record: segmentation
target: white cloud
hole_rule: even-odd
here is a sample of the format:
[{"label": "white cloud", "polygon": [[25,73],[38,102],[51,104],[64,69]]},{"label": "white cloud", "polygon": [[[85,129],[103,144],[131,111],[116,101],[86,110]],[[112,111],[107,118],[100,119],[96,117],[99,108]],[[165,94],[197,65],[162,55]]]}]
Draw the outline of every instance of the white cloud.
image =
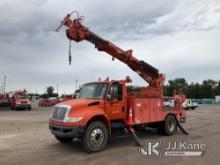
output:
[{"label": "white cloud", "polygon": [[1,16],[0,23],[0,76],[7,75],[8,83],[8,90],[24,88],[34,91],[37,89],[42,92],[44,87],[48,85],[60,84],[60,91],[73,92],[75,79],[78,79],[82,83],[95,80],[99,77],[104,78],[108,76],[114,79],[121,79],[130,74],[136,84],[145,83],[138,76],[125,65],[117,61],[111,63],[111,58],[104,53],[94,49],[94,46],[87,42],[75,43],[72,44],[72,66],[68,66],[68,41],[65,35],[65,29],[62,29],[60,33],[55,33],[54,30],[66,13],[76,9],[85,17],[84,23],[93,31],[103,37],[115,43],[124,49],[133,49],[135,56],[148,62],[167,75],[167,78],[186,77],[188,81],[200,81],[207,78],[220,79],[220,66],[218,62],[220,58],[219,54],[220,50],[218,44],[220,41],[220,0],[206,0],[198,1],[194,0],[176,1],[164,0],[148,1],[142,0],[134,1],[130,0],[125,2],[103,0],[85,1],[87,0],[78,1],[74,0],[70,1],[46,1],[42,0],[38,1],[17,0],[12,3],[6,0],[0,1],[0,12]]}]

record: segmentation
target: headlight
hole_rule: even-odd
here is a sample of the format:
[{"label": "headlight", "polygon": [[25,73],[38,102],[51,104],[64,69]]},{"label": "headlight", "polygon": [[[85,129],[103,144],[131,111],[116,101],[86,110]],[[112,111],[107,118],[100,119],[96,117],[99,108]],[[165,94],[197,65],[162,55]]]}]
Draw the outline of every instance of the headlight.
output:
[{"label": "headlight", "polygon": [[68,117],[63,121],[66,122],[71,123],[78,122],[84,118],[81,116],[78,117]]}]

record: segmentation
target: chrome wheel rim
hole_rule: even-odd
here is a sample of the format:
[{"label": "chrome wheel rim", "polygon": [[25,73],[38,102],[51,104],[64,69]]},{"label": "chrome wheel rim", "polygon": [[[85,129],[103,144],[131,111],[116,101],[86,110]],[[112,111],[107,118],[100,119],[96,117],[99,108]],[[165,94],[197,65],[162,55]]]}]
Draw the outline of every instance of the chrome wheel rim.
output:
[{"label": "chrome wheel rim", "polygon": [[104,133],[101,129],[97,128],[95,129],[91,132],[90,138],[91,144],[91,145],[95,147],[100,147],[102,144],[104,140]]},{"label": "chrome wheel rim", "polygon": [[173,122],[172,120],[168,122],[168,128],[170,132],[174,131],[175,127],[174,120]]}]

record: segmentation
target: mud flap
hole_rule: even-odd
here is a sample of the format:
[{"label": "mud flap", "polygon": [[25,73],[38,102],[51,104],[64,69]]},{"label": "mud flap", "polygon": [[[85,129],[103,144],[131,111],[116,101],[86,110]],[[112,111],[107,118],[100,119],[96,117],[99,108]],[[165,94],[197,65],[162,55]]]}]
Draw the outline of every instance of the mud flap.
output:
[{"label": "mud flap", "polygon": [[177,125],[177,126],[182,133],[186,135],[190,135],[189,134],[182,126],[177,118],[175,116],[175,118]]},{"label": "mud flap", "polygon": [[140,141],[136,133],[135,134],[135,130],[131,127],[133,126],[129,126],[128,129],[131,133],[136,142],[137,146],[143,147],[143,146]]}]

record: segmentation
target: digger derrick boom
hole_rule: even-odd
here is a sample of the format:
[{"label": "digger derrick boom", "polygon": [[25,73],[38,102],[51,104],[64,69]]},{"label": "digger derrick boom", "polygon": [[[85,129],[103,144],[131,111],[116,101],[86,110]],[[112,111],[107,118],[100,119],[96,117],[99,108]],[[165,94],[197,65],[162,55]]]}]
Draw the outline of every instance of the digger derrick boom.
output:
[{"label": "digger derrick boom", "polygon": [[120,48],[111,42],[104,39],[92,32],[81,24],[81,18],[79,18],[72,20],[70,19],[70,15],[67,15],[62,22],[62,24],[68,27],[66,31],[67,37],[71,40],[75,40],[73,41],[79,42],[83,40],[86,40],[90,42],[95,45],[96,48],[100,51],[104,51],[110,55],[111,55],[113,60],[116,58],[117,59],[124,63],[134,71],[138,73],[140,77],[141,77],[146,81],[148,82],[150,86],[159,87],[163,86],[164,81],[165,77],[163,74],[159,74],[159,72],[156,68],[142,60],[139,60],[132,55],[132,51],[131,49],[126,51]]}]

